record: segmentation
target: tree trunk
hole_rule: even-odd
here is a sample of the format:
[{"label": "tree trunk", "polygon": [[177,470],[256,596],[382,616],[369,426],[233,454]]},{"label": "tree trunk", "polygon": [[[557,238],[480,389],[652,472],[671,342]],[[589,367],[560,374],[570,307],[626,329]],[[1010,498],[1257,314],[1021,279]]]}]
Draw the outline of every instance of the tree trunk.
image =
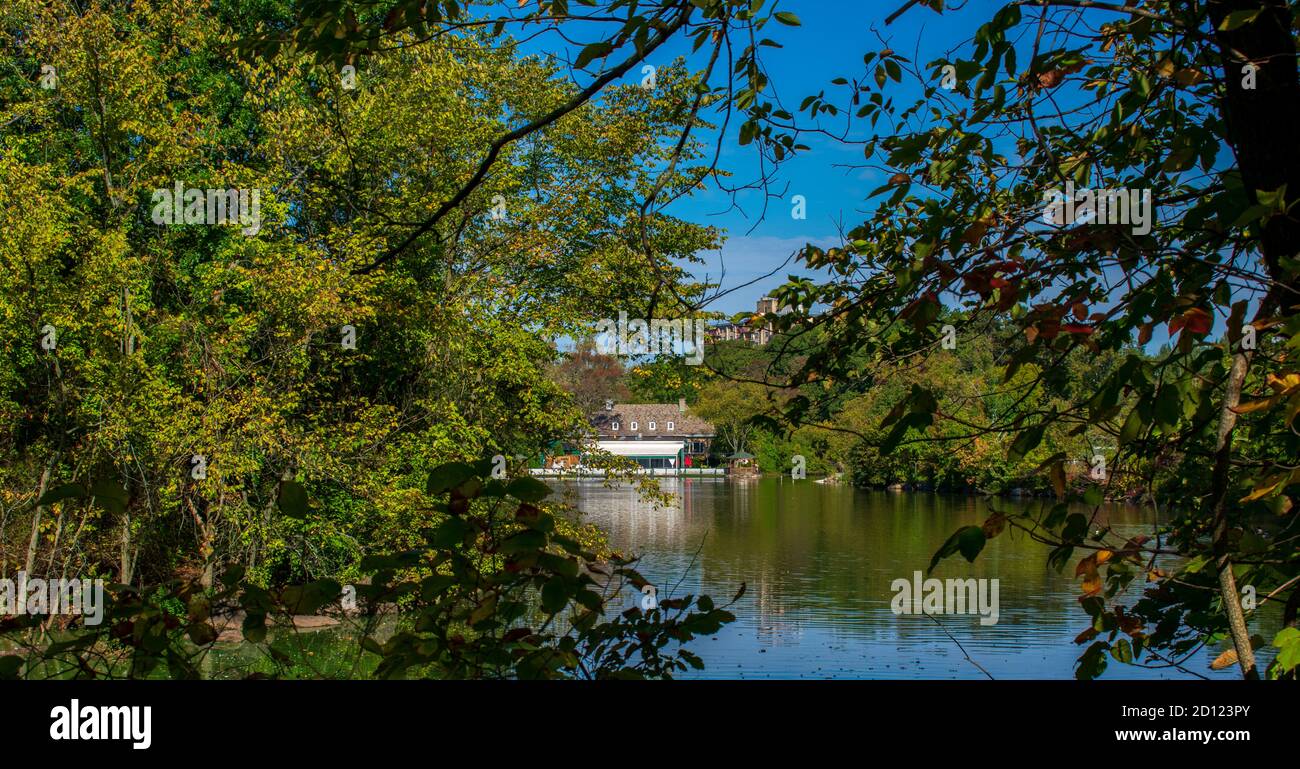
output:
[{"label": "tree trunk", "polygon": [[119,579],[122,584],[130,585],[132,581],[134,564],[131,549],[132,542],[131,535],[131,520],[129,504],[123,515],[120,541],[119,562]]},{"label": "tree trunk", "polygon": [[214,535],[214,525],[208,518],[209,516],[200,515],[191,498],[187,496],[185,501],[189,511],[195,523],[199,538],[199,552],[202,563],[202,568],[200,576],[200,586],[206,590],[211,588],[214,581],[214,549],[213,545]]},{"label": "tree trunk", "polygon": [[1250,363],[1249,351],[1238,350],[1233,356],[1231,369],[1227,378],[1221,410],[1212,480],[1211,508],[1214,518],[1212,549],[1218,576],[1221,599],[1228,620],[1229,628],[1243,676],[1248,679],[1258,679],[1252,646],[1232,568],[1229,546],[1230,527],[1227,516],[1228,506],[1226,495],[1230,480],[1229,475],[1232,450],[1232,433],[1235,427],[1237,415],[1233,409],[1239,404],[1241,391]]},{"label": "tree trunk", "polygon": [[[27,574],[32,575],[37,554],[39,539],[39,527],[44,506],[38,504],[35,508],[30,537],[26,555],[25,570]],[[53,456],[47,463],[42,474],[37,493],[38,501],[45,493],[55,460]]]}]

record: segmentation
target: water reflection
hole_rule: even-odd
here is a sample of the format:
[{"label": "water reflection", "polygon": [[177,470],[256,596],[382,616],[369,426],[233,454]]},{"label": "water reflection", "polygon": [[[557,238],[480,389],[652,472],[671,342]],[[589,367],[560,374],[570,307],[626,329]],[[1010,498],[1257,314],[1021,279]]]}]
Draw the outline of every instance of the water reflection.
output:
[{"label": "water reflection", "polygon": [[[658,587],[660,597],[705,592],[722,601],[730,598],[744,581],[748,592],[734,608],[739,621],[697,644],[709,677],[980,678],[985,675],[964,656],[957,642],[995,678],[1069,678],[1080,650],[1072,640],[1088,624],[1077,604],[1078,584],[1071,565],[1062,575],[1046,567],[1046,548],[1020,535],[1006,534],[992,541],[973,565],[958,557],[946,560],[934,571],[935,578],[999,579],[1000,613],[998,624],[982,627],[976,614],[930,616],[895,615],[891,610],[892,582],[926,568],[933,553],[959,526],[982,523],[989,513],[987,500],[971,497],[865,491],[780,478],[745,481],[663,478],[662,487],[675,495],[675,505],[655,507],[626,487],[606,488],[600,481],[565,481],[559,486],[588,520],[608,531],[613,546],[644,557],[639,570]],[[1126,536],[1152,531],[1148,513],[1135,507],[1114,505],[1102,511],[1118,534]],[[1175,669],[1143,669],[1112,662],[1106,678],[1182,678],[1190,675]],[[1190,668],[1210,677],[1232,677],[1232,672],[1212,673],[1207,667],[1217,650],[1207,650],[1187,663]],[[1040,502],[997,500],[1001,508]]]}]

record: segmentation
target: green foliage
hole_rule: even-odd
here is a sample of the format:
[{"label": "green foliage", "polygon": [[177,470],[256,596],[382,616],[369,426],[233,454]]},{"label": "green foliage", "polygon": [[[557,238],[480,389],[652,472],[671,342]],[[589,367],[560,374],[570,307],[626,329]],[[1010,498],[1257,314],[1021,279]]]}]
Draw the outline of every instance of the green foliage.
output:
[{"label": "green foliage", "polygon": [[[531,457],[582,428],[583,412],[544,373],[558,357],[551,341],[628,307],[626,298],[683,275],[674,260],[714,243],[713,231],[657,214],[644,235],[629,222],[683,118],[677,105],[695,86],[681,66],[660,66],[656,93],[621,85],[500,155],[491,176],[446,218],[379,271],[368,268],[408,236],[403,226],[452,196],[489,146],[517,117],[549,113],[573,94],[557,66],[467,33],[416,45],[410,32],[395,31],[405,45],[356,61],[356,88],[344,89],[337,68],[280,46],[240,60],[235,45],[319,12],[329,19],[299,36],[304,43],[339,27],[351,12],[335,3],[295,9],[288,3],[107,3],[65,13],[43,2],[20,0],[1,10],[0,205],[14,213],[0,230],[0,418],[0,487],[8,513],[0,524],[0,572],[50,565],[67,575],[113,575],[126,584],[156,584],[198,573],[209,586],[223,568],[240,564],[263,586],[356,576],[365,554],[413,546],[429,520],[413,507],[428,469],[449,460],[491,454]],[[153,193],[176,185],[260,190],[262,227],[252,236],[228,226],[158,225],[151,220]],[[58,88],[45,91],[30,77],[45,62],[57,66]],[[669,193],[685,182],[696,147],[689,142]],[[504,223],[489,216],[496,195],[509,201]],[[46,323],[58,330],[54,350],[37,343]],[[357,332],[355,350],[340,344],[345,324]],[[204,457],[206,478],[190,475],[195,455]],[[443,20],[454,16],[445,3],[430,11]]]},{"label": "green foliage", "polygon": [[[372,578],[355,588],[359,604],[354,663],[337,674],[355,676],[364,671],[376,677],[491,678],[666,678],[704,663],[684,646],[700,635],[713,634],[736,617],[707,596],[664,596],[623,609],[627,591],[642,602],[647,583],[630,559],[601,557],[543,502],[550,492],[545,484],[527,475],[504,482],[491,476],[491,459],[473,464],[451,463],[432,469],[427,484],[439,500],[428,509],[434,522],[422,531],[419,547],[391,554],[366,556],[360,567]],[[0,640],[24,647],[26,654],[1,658],[0,678],[199,678],[219,636],[213,615],[239,608],[244,641],[261,648],[275,665],[270,674],[279,677],[317,677],[322,673],[270,631],[275,619],[292,627],[294,615],[314,615],[338,601],[344,587],[331,578],[269,590],[246,580],[242,568],[229,569],[215,589],[174,581],[148,589],[114,585],[102,625],[78,624],[49,633],[41,627],[44,618],[26,614],[0,625]],[[396,605],[402,612],[393,622],[382,622]],[[281,498],[291,505],[301,504],[294,493]]]},{"label": "green foliage", "polygon": [[653,607],[636,605],[618,613],[625,587],[641,591],[648,584],[634,568],[634,562],[615,557],[603,562],[581,543],[557,530],[555,514],[539,505],[550,490],[531,476],[505,483],[487,478],[488,466],[466,475],[462,466],[434,470],[447,495],[446,518],[426,532],[423,546],[396,556],[367,560],[366,567],[375,571],[372,582],[358,592],[374,604],[406,599],[412,626],[381,643],[369,636],[362,643],[383,657],[375,673],[382,678],[418,675],[463,678],[667,678],[680,671],[703,667],[698,657],[680,646],[701,634],[712,634],[735,617],[706,596],[661,597]]}]

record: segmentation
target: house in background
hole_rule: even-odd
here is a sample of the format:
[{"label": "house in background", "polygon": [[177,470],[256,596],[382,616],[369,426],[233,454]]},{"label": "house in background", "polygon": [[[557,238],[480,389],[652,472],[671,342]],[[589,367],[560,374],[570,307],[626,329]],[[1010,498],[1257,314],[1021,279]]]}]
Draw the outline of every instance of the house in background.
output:
[{"label": "house in background", "polygon": [[690,413],[683,398],[676,404],[618,404],[608,400],[604,409],[591,416],[597,447],[614,455],[627,457],[654,474],[681,474],[688,469],[702,468],[717,432],[711,423]]},{"label": "house in background", "polygon": [[[709,338],[714,341],[745,341],[760,346],[766,345],[775,333],[771,323],[751,323],[746,321],[739,323],[727,323],[709,328],[707,333]],[[761,297],[756,304],[755,315],[776,314],[783,314],[789,310],[781,310],[776,299],[769,297]]]}]

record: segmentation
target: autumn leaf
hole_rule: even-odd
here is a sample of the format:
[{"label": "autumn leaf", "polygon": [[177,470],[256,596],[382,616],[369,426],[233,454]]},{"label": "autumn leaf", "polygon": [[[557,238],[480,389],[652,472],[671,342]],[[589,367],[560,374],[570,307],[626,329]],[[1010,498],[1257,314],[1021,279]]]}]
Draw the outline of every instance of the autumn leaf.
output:
[{"label": "autumn leaf", "polygon": [[1286,485],[1300,475],[1300,470],[1272,474],[1258,481],[1252,492],[1241,499],[1243,503],[1259,499]]},{"label": "autumn leaf", "polygon": [[1063,70],[1054,70],[1040,73],[1038,77],[1038,84],[1040,88],[1053,88],[1059,85],[1063,81],[1065,74]]},{"label": "autumn leaf", "polygon": [[1266,383],[1279,394],[1287,394],[1300,389],[1300,374],[1290,373],[1280,377],[1270,373],[1266,379]]},{"label": "autumn leaf", "polygon": [[[1211,662],[1210,667],[1214,670],[1219,670],[1231,667],[1238,663],[1238,654],[1235,648],[1230,648],[1222,653]],[[1249,638],[1251,649],[1257,649],[1264,645],[1263,638],[1258,635],[1254,635]]]},{"label": "autumn leaf", "polygon": [[988,229],[988,225],[982,221],[977,221],[970,226],[963,234],[961,240],[968,244],[974,245],[979,243],[985,235]]},{"label": "autumn leaf", "polygon": [[1040,73],[1037,78],[1039,87],[1045,89],[1057,87],[1069,75],[1079,71],[1089,62],[1087,61],[1081,61],[1074,64]]},{"label": "autumn leaf", "polygon": [[1084,576],[1082,587],[1084,596],[1096,595],[1102,591],[1102,580],[1098,568],[1099,562],[1098,553],[1094,553],[1081,560],[1076,566],[1075,577]]},{"label": "autumn leaf", "polygon": [[1246,414],[1268,409],[1275,405],[1280,399],[1276,397],[1271,397],[1240,404],[1230,409],[1237,414]]},{"label": "autumn leaf", "polygon": [[1210,665],[1211,669],[1216,670],[1221,670],[1237,664],[1238,660],[1238,655],[1235,649],[1229,649],[1221,654],[1212,661]]},{"label": "autumn leaf", "polygon": [[1198,307],[1193,307],[1184,312],[1180,317],[1170,321],[1169,332],[1171,336],[1177,333],[1181,328],[1195,335],[1203,335],[1209,332],[1213,324],[1213,317],[1205,310]]}]

